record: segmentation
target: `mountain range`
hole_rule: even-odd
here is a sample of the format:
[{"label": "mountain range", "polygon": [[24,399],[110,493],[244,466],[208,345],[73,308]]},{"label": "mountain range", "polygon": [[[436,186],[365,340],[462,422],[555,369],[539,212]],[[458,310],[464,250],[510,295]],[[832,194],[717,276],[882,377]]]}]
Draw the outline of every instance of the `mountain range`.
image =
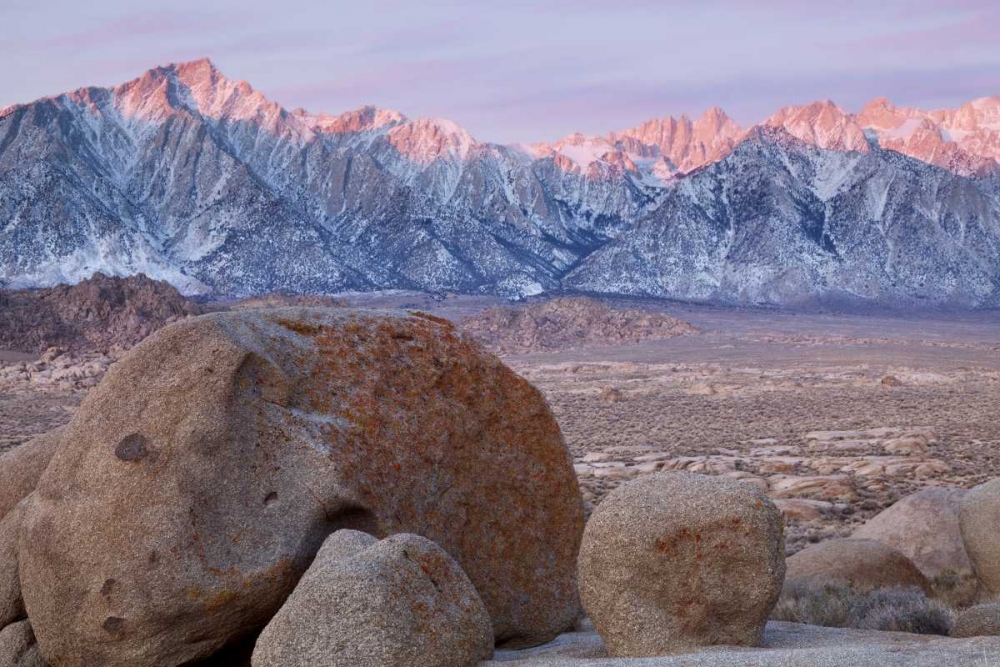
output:
[{"label": "mountain range", "polygon": [[186,293],[236,297],[278,291],[306,293],[408,289],[524,296],[565,290],[725,302],[790,305],[828,299],[904,304],[1000,305],[1000,97],[978,99],[955,110],[923,111],[876,99],[855,115],[828,101],[782,109],[758,126],[742,128],[718,108],[697,119],[666,117],[600,137],[575,134],[551,143],[504,145],[478,141],[454,122],[368,107],[334,116],[284,109],[242,81],[227,80],[208,59],[156,68],[116,88],[88,88],[0,110],[0,276],[17,288],[79,281],[97,271],[118,275],[141,273],[170,282]]}]

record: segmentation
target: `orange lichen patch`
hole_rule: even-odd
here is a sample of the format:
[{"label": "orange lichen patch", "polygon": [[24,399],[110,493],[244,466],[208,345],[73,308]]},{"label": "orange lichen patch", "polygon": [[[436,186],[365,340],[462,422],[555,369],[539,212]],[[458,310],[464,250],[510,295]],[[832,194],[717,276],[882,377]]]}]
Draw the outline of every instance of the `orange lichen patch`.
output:
[{"label": "orange lichen patch", "polygon": [[[475,583],[489,582],[482,597],[492,612],[507,604],[498,588],[514,591],[538,587],[538,569],[518,566],[537,548],[533,541],[551,549],[544,532],[555,530],[574,536],[540,558],[556,580],[567,580],[556,572],[575,561],[582,518],[578,487],[560,431],[541,395],[528,383],[434,316],[415,315],[409,319],[352,315],[311,336],[316,353],[303,361],[305,369],[295,395],[305,411],[336,417],[341,426],[325,428],[325,447],[336,461],[340,477],[352,481],[362,505],[373,507],[388,531],[408,529],[434,539],[459,560]],[[476,480],[466,479],[468,470],[477,470]],[[460,528],[452,524],[460,516]]]},{"label": "orange lichen patch", "polygon": [[323,330],[322,326],[300,319],[282,319],[276,320],[279,325],[292,332],[307,336],[315,336]]},{"label": "orange lichen patch", "polygon": [[208,613],[214,613],[225,606],[237,597],[237,593],[227,589],[218,592],[203,602],[203,609]]}]

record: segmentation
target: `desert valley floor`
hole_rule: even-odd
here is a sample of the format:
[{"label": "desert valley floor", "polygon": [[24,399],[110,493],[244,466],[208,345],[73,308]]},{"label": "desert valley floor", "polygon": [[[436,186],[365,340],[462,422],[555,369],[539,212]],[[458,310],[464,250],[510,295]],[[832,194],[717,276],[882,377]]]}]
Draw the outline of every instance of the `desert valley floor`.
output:
[{"label": "desert valley floor", "polygon": [[[910,492],[927,485],[972,486],[1000,475],[1000,312],[920,315],[799,314],[755,309],[733,309],[629,300],[614,305],[664,312],[701,328],[700,334],[607,347],[589,347],[504,356],[505,361],[542,391],[555,412],[573,456],[588,511],[610,490],[633,477],[659,470],[684,470],[737,477],[765,488],[787,515],[787,552],[835,535],[847,535],[863,521]],[[24,374],[0,373],[0,452],[69,420],[87,390],[61,383],[26,380]],[[351,298],[352,305],[420,308],[458,321],[494,303],[488,299],[452,298],[439,302],[420,295]],[[32,355],[2,352],[0,369],[25,368],[33,378],[45,372]]]}]

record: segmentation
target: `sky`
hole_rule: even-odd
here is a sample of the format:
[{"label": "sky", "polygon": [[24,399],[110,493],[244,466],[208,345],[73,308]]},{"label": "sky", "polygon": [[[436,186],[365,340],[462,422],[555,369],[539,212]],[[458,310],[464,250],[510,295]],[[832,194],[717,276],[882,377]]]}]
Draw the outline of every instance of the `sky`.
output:
[{"label": "sky", "polygon": [[209,57],[227,77],[244,80],[284,107],[338,113],[369,104],[398,110],[412,118],[429,116],[453,119],[481,140],[503,142],[552,140],[573,132],[602,134],[666,115],[697,115],[719,105],[744,126],[759,122],[782,106],[829,99],[854,112],[872,98],[884,96],[898,104],[931,108],[952,107],[978,97],[1000,94],[1000,0],[687,0],[551,0],[447,1],[177,0],[156,3],[128,0],[18,2],[0,0],[0,108],[89,85],[108,86],[128,81],[154,66]]}]

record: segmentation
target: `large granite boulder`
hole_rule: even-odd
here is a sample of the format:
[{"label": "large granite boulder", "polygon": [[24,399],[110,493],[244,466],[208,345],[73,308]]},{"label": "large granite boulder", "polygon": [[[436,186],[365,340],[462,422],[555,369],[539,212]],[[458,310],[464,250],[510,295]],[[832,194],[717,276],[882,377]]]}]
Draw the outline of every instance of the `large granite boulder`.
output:
[{"label": "large granite boulder", "polygon": [[884,511],[869,520],[853,533],[852,537],[863,539],[874,539],[896,549],[910,559],[926,577],[933,578],[941,574],[949,573],[965,576],[973,576],[971,563],[962,539],[959,518],[959,507],[967,490],[955,488],[928,487],[900,500]]},{"label": "large granite boulder", "polygon": [[928,594],[932,593],[929,581],[907,557],[895,549],[879,541],[867,539],[848,538],[844,539],[832,539],[812,545],[788,558],[786,579],[789,583],[806,584],[845,583],[859,590],[900,587],[918,587]]},{"label": "large granite boulder", "polygon": [[40,478],[59,446],[63,428],[58,428],[48,433],[38,436],[0,456],[0,520],[35,489]]},{"label": "large granite boulder", "polygon": [[433,542],[415,535],[397,534],[380,542],[365,534],[345,530],[332,534],[284,606],[265,628],[254,650],[252,667],[473,667],[492,657],[494,640],[490,618],[473,585],[455,561]]},{"label": "large granite boulder", "polygon": [[612,657],[644,657],[691,651],[703,646],[722,644],[756,646],[761,642],[765,623],[779,596],[785,572],[782,514],[758,488],[727,478],[668,472],[644,477],[619,487],[600,502],[586,527],[579,562],[581,600]]},{"label": "large granite boulder", "polygon": [[186,664],[263,627],[280,608],[330,532],[343,528],[357,528],[381,537],[407,531],[430,538],[456,559],[478,590],[492,619],[497,639],[515,644],[541,643],[571,624],[579,611],[574,568],[583,525],[582,503],[569,454],[550,410],[538,391],[441,319],[402,312],[291,308],[206,315],[165,327],[132,350],[83,401],[27,508],[19,549],[24,600],[44,655],[60,667],[89,665],[158,667]]},{"label": "large granite boulder", "polygon": [[984,588],[985,598],[994,598],[1000,595],[1000,479],[994,479],[971,490],[963,497],[959,513],[961,534],[974,570]]}]

